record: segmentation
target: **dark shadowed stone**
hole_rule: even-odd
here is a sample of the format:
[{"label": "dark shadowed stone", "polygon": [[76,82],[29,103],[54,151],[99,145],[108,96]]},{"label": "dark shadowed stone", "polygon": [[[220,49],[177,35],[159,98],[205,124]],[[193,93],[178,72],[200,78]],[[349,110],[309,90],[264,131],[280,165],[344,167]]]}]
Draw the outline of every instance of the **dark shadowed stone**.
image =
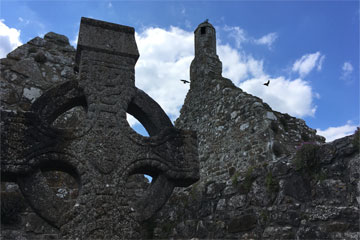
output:
[{"label": "dark shadowed stone", "polygon": [[35,55],[34,60],[39,63],[45,63],[47,59],[46,58],[45,54],[41,51],[39,52]]},{"label": "dark shadowed stone", "polygon": [[246,231],[248,231],[256,227],[257,221],[257,219],[255,215],[250,215],[250,214],[248,215],[244,215],[240,217],[230,220],[228,227],[228,231],[231,233],[241,232]]},{"label": "dark shadowed stone", "polygon": [[281,176],[287,174],[289,172],[290,168],[287,164],[288,163],[284,162],[278,161],[280,162],[276,162],[273,166],[272,174],[275,178],[277,176]]},{"label": "dark shadowed stone", "polygon": [[222,191],[226,186],[226,184],[225,183],[221,183],[211,182],[206,185],[206,196],[209,198],[215,198],[220,196]]},{"label": "dark shadowed stone", "polygon": [[350,225],[349,223],[343,222],[333,222],[326,225],[326,231],[329,232],[344,232],[348,230]]},{"label": "dark shadowed stone", "polygon": [[1,195],[1,224],[10,224],[14,225],[20,223],[21,223],[20,215],[22,211],[26,208],[26,205],[25,200],[19,192],[2,192]]},{"label": "dark shadowed stone", "polygon": [[298,212],[293,210],[289,210],[284,212],[275,211],[272,215],[271,223],[272,222],[284,226],[289,225],[289,224],[295,227],[298,227],[300,224],[300,216]]},{"label": "dark shadowed stone", "polygon": [[44,233],[43,238],[42,240],[53,240],[58,239],[58,234],[45,234]]},{"label": "dark shadowed stone", "polygon": [[297,173],[295,171],[290,177],[286,178],[284,183],[283,190],[285,195],[290,196],[294,198],[299,201],[303,202],[309,200],[311,196],[311,192],[310,185],[309,181],[305,179]]},{"label": "dark shadowed stone", "polygon": [[43,78],[41,73],[39,69],[39,67],[37,63],[29,59],[25,59],[25,60],[20,61],[16,64],[10,69],[16,72],[25,76],[30,77],[30,76],[34,78],[33,80],[35,81]]}]

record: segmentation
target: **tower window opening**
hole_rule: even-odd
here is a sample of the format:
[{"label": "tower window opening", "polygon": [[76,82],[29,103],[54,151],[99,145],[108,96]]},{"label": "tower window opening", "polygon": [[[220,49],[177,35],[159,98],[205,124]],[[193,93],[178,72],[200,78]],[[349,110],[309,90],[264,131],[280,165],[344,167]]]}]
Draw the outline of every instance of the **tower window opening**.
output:
[{"label": "tower window opening", "polygon": [[206,28],[205,27],[201,27],[201,33],[202,35],[206,33]]}]

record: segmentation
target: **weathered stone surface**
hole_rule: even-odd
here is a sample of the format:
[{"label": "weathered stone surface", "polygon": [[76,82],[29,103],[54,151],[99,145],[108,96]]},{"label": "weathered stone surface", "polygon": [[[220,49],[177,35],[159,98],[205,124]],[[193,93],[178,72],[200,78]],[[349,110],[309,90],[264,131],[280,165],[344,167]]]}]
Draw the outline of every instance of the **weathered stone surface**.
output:
[{"label": "weathered stone surface", "polygon": [[308,180],[303,178],[302,176],[297,174],[292,174],[288,179],[284,179],[283,191],[285,195],[290,196],[301,202],[308,200],[311,198],[311,193],[310,184]]},{"label": "weathered stone surface", "polygon": [[[28,236],[49,234],[50,239],[54,235],[44,226],[49,224],[55,229],[61,239],[119,239],[140,238],[142,233],[140,224],[154,215],[164,205],[175,187],[187,187],[199,179],[196,135],[193,131],[176,129],[159,105],[145,93],[135,87],[134,67],[139,55],[136,46],[133,28],[90,19],[82,18],[79,36],[76,62],[80,74],[70,73],[69,67],[73,66],[73,62],[61,54],[52,55],[50,51],[43,53],[36,48],[30,48],[18,55],[17,62],[10,66],[9,71],[22,76],[26,79],[25,83],[20,83],[27,106],[11,105],[12,101],[6,101],[7,105],[2,106],[1,117],[1,165],[2,181],[16,181],[24,197],[36,214],[28,214],[28,219],[24,229]],[[147,174],[153,177],[152,183],[143,195],[136,199],[126,195],[128,178],[134,174]],[[69,43],[67,37],[53,33],[47,33],[42,41],[33,39],[32,44],[38,47],[58,45],[61,52],[67,52]],[[57,181],[46,175],[43,171],[59,171],[67,173],[74,178],[75,182],[70,182],[69,188],[57,185]],[[132,130],[126,120],[126,113],[131,114],[141,122],[151,137],[143,137]],[[78,126],[70,126],[71,122],[67,121],[67,110],[80,106],[86,111]],[[11,79],[4,76],[4,83],[12,85]],[[47,86],[52,82],[61,82],[53,87]],[[80,111],[75,111],[77,117],[81,116]],[[61,120],[57,121],[60,116],[65,122]],[[44,219],[47,223],[42,225]]]},{"label": "weathered stone surface", "polygon": [[69,45],[69,40],[66,36],[54,33],[55,32],[50,32],[46,34],[45,33],[44,40],[47,40],[51,42],[55,42],[60,45]]}]

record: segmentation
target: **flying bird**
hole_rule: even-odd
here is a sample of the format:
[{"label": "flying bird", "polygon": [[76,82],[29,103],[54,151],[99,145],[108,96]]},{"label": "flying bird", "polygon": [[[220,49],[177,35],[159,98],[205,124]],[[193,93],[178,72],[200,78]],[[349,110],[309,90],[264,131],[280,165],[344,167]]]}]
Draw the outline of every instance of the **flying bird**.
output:
[{"label": "flying bird", "polygon": [[180,82],[181,80],[184,84],[189,83],[190,83],[190,81],[181,79]]},{"label": "flying bird", "polygon": [[268,86],[269,86],[270,80],[267,80],[269,81],[263,84],[263,85]]}]

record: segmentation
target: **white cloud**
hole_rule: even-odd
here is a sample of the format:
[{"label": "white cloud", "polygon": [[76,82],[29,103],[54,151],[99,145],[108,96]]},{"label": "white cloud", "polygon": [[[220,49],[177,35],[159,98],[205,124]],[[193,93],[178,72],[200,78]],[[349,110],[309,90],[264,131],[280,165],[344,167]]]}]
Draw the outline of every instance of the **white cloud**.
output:
[{"label": "white cloud", "polygon": [[[261,98],[272,107],[275,111],[285,112],[297,117],[314,116],[316,108],[313,103],[313,98],[320,98],[319,94],[313,92],[311,86],[305,81],[300,78],[294,79],[288,79],[283,76],[274,77],[272,78],[267,74],[263,68],[263,60],[255,59],[250,55],[232,48],[228,45],[220,45],[216,48],[218,49],[218,54],[223,64],[223,76],[232,80],[235,84],[245,91]],[[268,88],[262,84],[271,78],[271,82]]]},{"label": "white cloud", "polygon": [[324,130],[317,129],[317,134],[325,137],[326,138],[326,142],[330,142],[336,139],[337,139],[353,134],[358,126],[354,125],[351,121],[348,121],[345,125],[336,127],[330,127]]},{"label": "white cloud", "polygon": [[29,20],[25,20],[21,17],[18,18],[18,19],[20,23],[23,23],[21,24],[26,25],[30,23],[30,21]]},{"label": "white cloud", "polygon": [[228,45],[218,45],[217,48],[217,52],[223,64],[223,75],[228,78],[230,79],[236,84],[248,77],[248,73],[246,61],[243,58],[245,57],[241,53]]},{"label": "white cloud", "polygon": [[18,30],[14,28],[10,28],[5,24],[3,19],[0,19],[0,58],[4,58],[10,52],[22,44],[20,40],[20,30]]},{"label": "white cloud", "polygon": [[189,20],[185,20],[185,27],[189,29],[192,29],[192,26],[190,21]]},{"label": "white cloud", "polygon": [[181,10],[181,14],[184,15],[186,14],[186,9],[183,7]]},{"label": "white cloud", "polygon": [[222,29],[225,30],[227,32],[229,37],[234,39],[236,44],[236,47],[239,48],[241,47],[241,44],[248,41],[248,38],[244,30],[237,26],[233,27],[229,26],[226,26]]},{"label": "white cloud", "polygon": [[136,124],[140,124],[138,120],[134,117],[131,115],[127,113],[126,112],[126,117],[128,122],[130,126],[134,126]]},{"label": "white cloud", "polygon": [[147,28],[141,33],[136,33],[136,39],[140,54],[140,57],[135,67],[136,73],[136,86],[143,90],[159,103],[166,113],[174,120],[179,116],[179,111],[183,103],[186,94],[189,88],[188,84],[183,84],[179,79],[189,79],[189,67],[191,62],[194,57],[194,37],[193,32],[188,32],[176,27],[170,27],[169,30],[158,28]]},{"label": "white cloud", "polygon": [[74,36],[73,40],[70,41],[70,44],[74,47],[76,48],[77,47],[78,37],[79,34],[78,33]]},{"label": "white cloud", "polygon": [[[257,78],[253,78],[245,81],[239,84],[239,87],[245,91],[261,98],[273,108],[274,110],[290,114],[290,115],[298,117],[310,116],[314,116],[317,107],[313,105],[313,98],[317,96],[312,90],[311,86],[309,86],[307,82],[301,79],[289,80],[291,79],[286,79],[282,76],[275,78],[269,78],[266,74]],[[267,87],[262,84],[270,80],[269,86]]]},{"label": "white cloud", "polygon": [[322,55],[319,60],[318,62],[317,71],[321,71],[323,62],[325,59],[325,55]]},{"label": "white cloud", "polygon": [[262,45],[266,45],[270,50],[272,46],[272,45],[278,37],[277,33],[273,32],[274,33],[270,33],[258,39],[255,39],[254,42],[256,44]]},{"label": "white cloud", "polygon": [[317,70],[320,71],[322,67],[322,64],[324,59],[324,55],[320,55],[322,54],[319,52],[315,52],[317,53],[307,54],[303,55],[300,59],[296,60],[294,64],[293,63],[292,71],[297,72],[300,74],[300,77],[304,77],[308,74],[316,67],[317,67]]},{"label": "white cloud", "polygon": [[245,31],[245,30],[237,26],[228,26],[226,24],[223,30],[228,33],[228,37],[233,39],[235,40],[235,44],[237,48],[241,48],[241,45],[246,42],[259,45],[265,45],[270,49],[275,41],[278,37],[278,34],[274,32],[270,33],[267,34],[258,39],[256,39],[248,35]]},{"label": "white cloud", "polygon": [[112,6],[113,6],[111,2],[108,3],[108,8],[112,8]]},{"label": "white cloud", "polygon": [[353,71],[353,67],[351,63],[349,62],[344,62],[343,66],[342,67],[342,72],[341,79],[346,80],[348,80],[351,75]]}]

